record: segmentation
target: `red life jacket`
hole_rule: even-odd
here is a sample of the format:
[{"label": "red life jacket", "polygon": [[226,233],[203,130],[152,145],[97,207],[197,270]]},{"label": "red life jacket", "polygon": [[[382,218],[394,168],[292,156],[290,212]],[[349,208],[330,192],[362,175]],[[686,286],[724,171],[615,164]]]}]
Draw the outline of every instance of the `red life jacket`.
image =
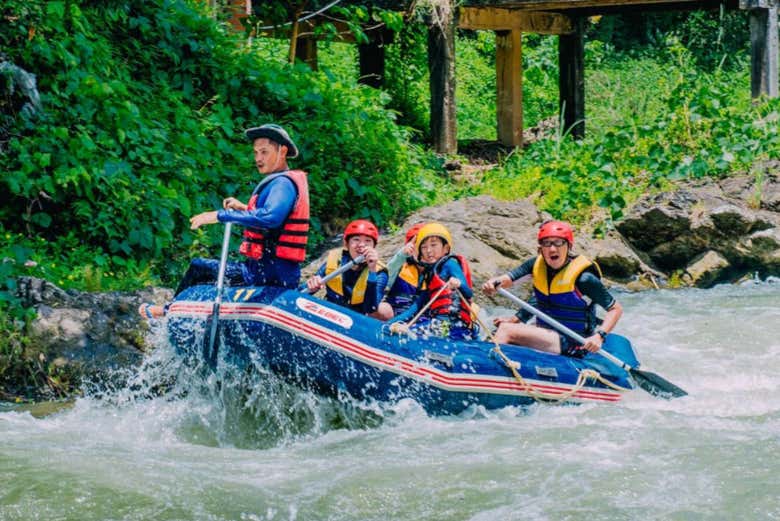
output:
[{"label": "red life jacket", "polygon": [[[470,310],[466,303],[463,302],[458,293],[450,289],[444,289],[438,296],[430,306],[429,310],[430,316],[448,316],[452,319],[459,319],[468,326],[472,326],[472,320]],[[447,282],[440,277],[438,272],[440,267],[450,258],[455,258],[459,263],[462,269],[469,288],[473,288],[470,268],[465,258],[460,255],[448,255],[439,260],[432,268],[430,278],[425,285],[431,297],[437,293]]]},{"label": "red life jacket", "polygon": [[265,252],[271,253],[274,257],[299,262],[304,261],[308,236],[310,208],[308,186],[306,172],[299,170],[291,170],[283,173],[269,175],[256,188],[247,206],[248,211],[256,209],[258,195],[267,184],[281,176],[287,177],[295,184],[298,194],[292,210],[279,229],[266,232],[256,228],[246,228],[243,233],[244,239],[238,251],[250,258],[260,260]]}]

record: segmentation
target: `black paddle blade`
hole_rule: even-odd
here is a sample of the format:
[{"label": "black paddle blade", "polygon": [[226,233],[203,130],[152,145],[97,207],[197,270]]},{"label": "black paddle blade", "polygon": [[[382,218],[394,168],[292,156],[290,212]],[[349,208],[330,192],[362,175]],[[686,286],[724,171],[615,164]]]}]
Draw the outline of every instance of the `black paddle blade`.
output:
[{"label": "black paddle blade", "polygon": [[211,367],[216,367],[219,345],[218,346],[221,325],[218,319],[214,318],[219,316],[219,306],[215,305],[211,315],[208,316],[207,321],[207,330],[204,335],[202,349],[204,361]]},{"label": "black paddle blade", "polygon": [[658,375],[654,373],[646,371],[642,371],[637,369],[631,369],[630,373],[639,387],[651,394],[655,396],[667,399],[686,396],[687,392]]}]

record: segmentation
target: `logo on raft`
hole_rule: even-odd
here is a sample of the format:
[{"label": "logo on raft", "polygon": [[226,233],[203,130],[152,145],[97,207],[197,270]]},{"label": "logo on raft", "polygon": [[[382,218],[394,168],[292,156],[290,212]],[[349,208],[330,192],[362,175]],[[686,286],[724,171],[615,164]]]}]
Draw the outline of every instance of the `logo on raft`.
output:
[{"label": "logo on raft", "polygon": [[351,328],[353,324],[352,320],[349,316],[306,299],[299,297],[296,300],[296,306],[302,310],[336,324],[347,329]]}]

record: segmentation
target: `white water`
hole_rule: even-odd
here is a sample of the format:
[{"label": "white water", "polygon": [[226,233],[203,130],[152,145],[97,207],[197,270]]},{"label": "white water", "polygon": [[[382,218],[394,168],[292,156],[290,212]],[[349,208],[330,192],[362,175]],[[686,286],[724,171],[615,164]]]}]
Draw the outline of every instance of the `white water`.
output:
[{"label": "white water", "polygon": [[535,406],[529,410],[473,411],[460,417],[430,418],[412,403],[402,403],[390,410],[343,405],[299,391],[260,373],[248,377],[254,392],[248,397],[232,391],[236,386],[227,382],[220,391],[184,368],[163,348],[127,389],[80,398],[72,409],[39,419],[19,410],[0,412],[0,520],[374,520],[586,520],[760,520],[780,518],[780,283],[749,286],[619,295],[626,311],[618,330],[632,339],[645,368],[687,389],[691,396],[666,402],[636,390],[620,404],[571,407]]}]

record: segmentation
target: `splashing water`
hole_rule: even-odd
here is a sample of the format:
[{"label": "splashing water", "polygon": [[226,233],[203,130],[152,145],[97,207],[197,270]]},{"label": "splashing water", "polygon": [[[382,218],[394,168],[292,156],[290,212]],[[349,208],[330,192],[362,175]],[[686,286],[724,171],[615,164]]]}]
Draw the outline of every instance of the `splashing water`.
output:
[{"label": "splashing water", "polygon": [[529,409],[471,410],[457,417],[430,418],[413,401],[384,406],[319,397],[278,380],[259,366],[242,373],[224,367],[215,375],[182,362],[163,341],[139,371],[126,373],[116,389],[94,386],[69,409],[38,419],[26,411],[0,409],[0,516],[2,520],[59,519],[253,520],[366,519],[627,519],[768,519],[780,517],[780,463],[776,455],[780,447],[780,283],[774,281],[706,290],[665,291],[618,295],[626,311],[618,331],[632,339],[644,367],[685,388],[691,396],[666,402],[635,390],[619,404],[570,407],[534,406]]}]

